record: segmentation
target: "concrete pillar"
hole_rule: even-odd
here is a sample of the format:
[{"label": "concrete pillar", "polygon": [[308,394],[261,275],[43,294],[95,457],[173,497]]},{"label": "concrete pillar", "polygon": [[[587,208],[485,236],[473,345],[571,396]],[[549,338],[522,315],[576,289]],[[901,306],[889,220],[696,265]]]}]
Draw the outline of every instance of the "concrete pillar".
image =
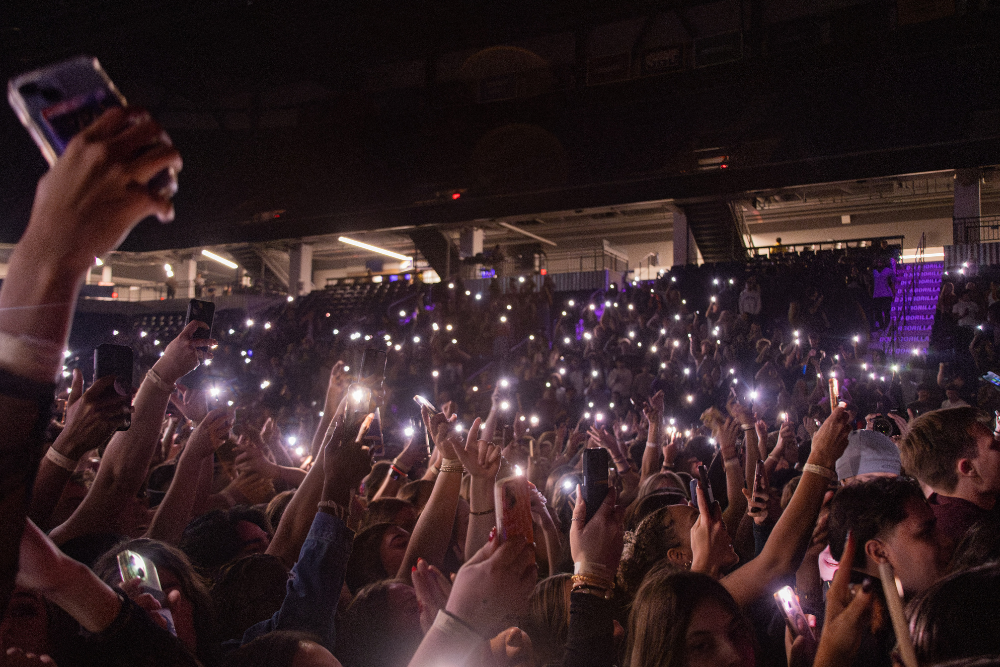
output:
[{"label": "concrete pillar", "polygon": [[461,230],[460,235],[459,244],[460,254],[463,259],[474,256],[483,252],[484,230],[480,228],[466,228]]},{"label": "concrete pillar", "polygon": [[982,178],[981,169],[960,169],[955,171],[954,189],[953,217],[956,221],[953,230],[953,243],[976,243],[980,241],[979,226],[972,219],[981,217],[981,208],[980,189]]},{"label": "concrete pillar", "polygon": [[190,299],[195,297],[196,292],[195,287],[195,282],[197,275],[197,261],[193,258],[181,260],[175,269],[175,273],[178,282],[177,297]]},{"label": "concrete pillar", "polygon": [[693,264],[697,262],[697,248],[695,240],[687,222],[686,216],[683,212],[678,210],[673,212],[673,266],[683,266],[689,264]]},{"label": "concrete pillar", "polygon": [[105,263],[102,267],[102,274],[101,283],[103,284],[112,282],[112,268],[110,264]]},{"label": "concrete pillar", "polygon": [[292,296],[300,296],[309,294],[313,289],[312,276],[313,258],[313,246],[309,244],[296,244],[289,249],[289,281],[288,294]]}]

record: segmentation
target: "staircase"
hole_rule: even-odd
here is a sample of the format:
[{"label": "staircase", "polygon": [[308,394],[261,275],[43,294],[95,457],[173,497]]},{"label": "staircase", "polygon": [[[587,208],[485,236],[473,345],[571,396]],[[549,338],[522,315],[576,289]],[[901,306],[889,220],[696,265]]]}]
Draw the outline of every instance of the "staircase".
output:
[{"label": "staircase", "polygon": [[711,200],[679,203],[686,216],[688,225],[703,259],[707,263],[741,261],[747,259],[747,249],[730,205],[726,201]]},{"label": "staircase", "polygon": [[919,349],[921,353],[926,353],[930,339],[932,327],[944,269],[944,262],[913,262],[904,266],[896,272],[898,290],[892,306],[890,326],[880,335],[879,344],[888,356],[907,355],[914,349]]}]

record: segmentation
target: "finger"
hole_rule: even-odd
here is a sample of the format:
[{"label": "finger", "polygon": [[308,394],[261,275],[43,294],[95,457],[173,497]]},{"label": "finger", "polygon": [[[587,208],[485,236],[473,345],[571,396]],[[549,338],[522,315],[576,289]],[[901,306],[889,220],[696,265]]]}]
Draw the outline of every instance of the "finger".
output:
[{"label": "finger", "polygon": [[131,178],[136,182],[144,186],[156,175],[166,169],[172,170],[175,174],[183,170],[183,161],[179,151],[171,145],[159,143],[132,160],[128,166]]},{"label": "finger", "polygon": [[609,485],[609,490],[601,506],[595,515],[601,515],[603,520],[609,520],[614,513],[614,509],[617,501],[617,488]]},{"label": "finger", "polygon": [[838,569],[834,575],[831,586],[831,590],[837,600],[844,600],[849,593],[849,587],[852,567],[855,554],[855,539],[853,532],[849,532],[845,544],[843,552],[841,555]]},{"label": "finger", "polygon": [[476,447],[479,437],[481,423],[481,419],[477,417],[470,428],[467,437],[465,449],[466,452],[476,451]]},{"label": "finger", "polygon": [[193,338],[194,332],[198,329],[203,328],[207,329],[208,327],[206,323],[195,320],[191,320],[182,330],[174,340],[189,341]]},{"label": "finger", "polygon": [[581,485],[577,484],[576,491],[577,496],[572,515],[572,521],[573,525],[570,530],[577,530],[582,527],[582,525],[586,518],[586,504],[584,500]]},{"label": "finger", "polygon": [[79,369],[74,369],[73,371],[71,387],[67,400],[66,405],[67,408],[73,405],[82,396],[83,390],[83,376]]},{"label": "finger", "polygon": [[104,140],[116,135],[128,127],[132,123],[152,120],[148,113],[140,107],[113,107],[103,113],[90,125],[78,133],[82,142],[90,143]]},{"label": "finger", "polygon": [[706,522],[712,520],[711,509],[708,502],[707,495],[700,482],[696,480],[696,493],[697,497],[699,514]]},{"label": "finger", "polygon": [[866,579],[864,583],[856,589],[854,597],[838,617],[842,623],[846,623],[850,626],[858,630],[868,624],[862,619],[871,611],[873,602],[873,587],[871,581]]}]

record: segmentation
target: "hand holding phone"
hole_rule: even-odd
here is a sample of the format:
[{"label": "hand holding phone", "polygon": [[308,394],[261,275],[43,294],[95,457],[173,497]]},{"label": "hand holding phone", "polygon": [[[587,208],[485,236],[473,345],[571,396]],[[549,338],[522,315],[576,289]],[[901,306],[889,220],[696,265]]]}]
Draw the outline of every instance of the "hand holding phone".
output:
[{"label": "hand holding phone", "polygon": [[161,605],[161,609],[156,610],[166,623],[166,629],[172,634],[176,636],[176,631],[171,612],[167,605],[167,598],[162,589],[155,564],[134,551],[124,550],[116,555],[123,584],[128,585],[136,582],[142,593],[150,594]]},{"label": "hand holding phone", "polygon": [[815,635],[801,607],[798,595],[791,586],[784,586],[772,595],[785,618],[787,626],[795,637],[805,635],[815,639]]},{"label": "hand holding phone", "polygon": [[583,451],[583,479],[582,490],[586,507],[586,522],[591,519],[603,503],[609,490],[609,480],[610,454],[604,447],[598,448],[588,448]]},{"label": "hand holding phone", "polygon": [[[128,106],[125,98],[114,85],[95,57],[81,56],[15,77],[8,82],[8,101],[51,167],[66,150],[73,137],[90,126],[109,109]],[[168,202],[177,191],[177,167],[169,166],[147,178],[147,188],[153,197]],[[154,143],[139,144],[135,156],[154,152],[157,141],[162,143],[162,138],[156,134]]]},{"label": "hand holding phone", "polygon": [[497,536],[503,542],[517,536],[524,537],[529,544],[534,542],[528,481],[524,475],[514,475],[497,481],[494,488]]},{"label": "hand holding phone", "polygon": [[[94,352],[94,380],[110,376],[115,376],[114,391],[123,396],[131,396],[133,381],[133,366],[134,362],[132,349],[127,346],[104,343],[98,346]],[[122,425],[116,430],[123,431],[129,430],[131,423],[131,415],[126,415]]]}]

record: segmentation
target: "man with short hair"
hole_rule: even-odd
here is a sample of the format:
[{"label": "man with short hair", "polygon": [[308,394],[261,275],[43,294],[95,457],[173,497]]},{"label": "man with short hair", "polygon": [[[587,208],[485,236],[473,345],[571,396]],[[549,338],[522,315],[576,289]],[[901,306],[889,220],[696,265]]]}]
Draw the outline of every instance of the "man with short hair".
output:
[{"label": "man with short hair", "polygon": [[971,406],[932,411],[911,422],[909,433],[900,441],[901,458],[905,469],[933,491],[929,501],[943,533],[957,544],[973,524],[994,514],[1000,492],[1000,444],[985,415]]},{"label": "man with short hair", "polygon": [[830,551],[837,559],[842,559],[848,531],[853,534],[855,547],[854,570],[877,579],[879,575],[878,565],[886,561],[892,566],[903,587],[904,595],[908,598],[925,590],[945,574],[951,551],[939,531],[934,513],[916,484],[902,477],[879,477],[843,486],[837,491],[830,504],[829,527]]}]

